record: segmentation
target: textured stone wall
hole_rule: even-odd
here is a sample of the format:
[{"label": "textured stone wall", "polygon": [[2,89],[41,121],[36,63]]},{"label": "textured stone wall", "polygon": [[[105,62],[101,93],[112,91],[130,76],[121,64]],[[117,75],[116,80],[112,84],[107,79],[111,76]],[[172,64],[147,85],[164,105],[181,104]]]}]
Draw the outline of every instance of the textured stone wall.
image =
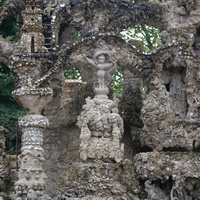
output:
[{"label": "textured stone wall", "polygon": [[[28,116],[42,114],[48,118],[50,124],[44,133],[44,141],[40,151],[44,150],[44,170],[48,177],[46,181],[46,193],[53,199],[115,199],[168,200],[199,199],[200,169],[199,163],[200,135],[199,125],[200,121],[200,45],[200,2],[196,0],[172,0],[135,1],[135,3],[119,0],[93,1],[81,0],[57,1],[25,0],[25,9],[22,16],[24,20],[21,39],[14,49],[10,58],[4,56],[14,73],[16,80],[16,90],[12,93],[16,100],[29,111]],[[124,156],[122,161],[89,157],[85,160],[80,161],[81,126],[77,127],[77,117],[84,111],[85,98],[93,99],[93,85],[98,74],[94,66],[90,66],[86,58],[95,58],[98,51],[109,52],[109,59],[122,68],[124,80],[123,94],[118,103],[119,113],[123,120],[124,126],[124,134],[121,141],[124,145]],[[146,53],[121,38],[120,31],[139,22],[159,28],[163,45],[150,53]],[[77,66],[82,67],[81,75],[84,83],[76,82],[65,82],[63,76],[65,70],[71,69]],[[21,196],[25,197],[27,192],[40,193],[40,191],[33,192],[33,188],[27,188]],[[142,87],[146,88],[146,97],[142,99]],[[20,174],[21,180],[26,179],[25,175]],[[110,91],[109,99],[115,99]],[[33,119],[31,126],[38,125]],[[108,90],[109,80],[104,89]],[[41,198],[44,192],[42,187]]]},{"label": "textured stone wall", "polygon": [[[53,103],[49,105],[44,113],[52,120],[52,126],[46,130],[46,143],[44,147],[47,151],[48,163],[46,167],[51,181],[49,185],[55,187],[61,177],[60,199],[64,199],[70,196],[67,192],[65,196],[61,191],[70,190],[72,196],[87,199],[87,188],[76,193],[69,188],[70,181],[68,170],[72,163],[79,162],[78,169],[82,170],[79,158],[80,130],[75,126],[76,118],[82,107],[85,97],[92,96],[91,85],[94,81],[93,77],[94,73],[93,69],[89,68],[85,60],[85,56],[92,56],[95,49],[104,49],[112,51],[112,56],[122,68],[124,79],[123,96],[119,103],[120,113],[124,121],[124,135],[121,141],[125,144],[124,159],[133,160],[136,174],[134,175],[141,184],[136,193],[139,199],[183,199],[198,198],[199,170],[198,160],[199,142],[199,68],[199,49],[198,45],[199,35],[199,3],[195,1],[188,2],[180,1],[167,1],[161,2],[156,0],[152,2],[161,10],[161,21],[155,25],[156,20],[160,17],[149,19],[140,19],[144,23],[154,25],[160,28],[163,46],[148,55],[126,43],[116,35],[117,30],[110,33],[109,29],[105,28],[107,21],[101,17],[105,11],[106,7],[110,5],[112,1],[108,1],[101,5],[94,1],[96,15],[91,11],[92,20],[81,10],[82,4],[74,3],[74,17],[69,26],[63,29],[58,40],[63,56],[69,55],[69,59],[60,58],[59,62],[64,62],[66,66],[72,67],[78,65],[83,67],[82,78],[86,83],[86,87],[82,91],[82,101],[78,103],[79,107],[72,107],[77,100],[75,96],[61,109],[57,102],[62,94],[61,89],[56,90]],[[73,36],[78,29],[83,36],[83,41],[73,42]],[[146,97],[142,103],[141,85],[145,83]],[[197,164],[195,168],[188,166],[190,162]],[[119,6],[121,1],[112,2]],[[76,179],[80,186],[89,181],[82,183]],[[82,26],[90,27],[90,32]],[[74,160],[68,157],[69,151]],[[124,197],[131,200],[137,197]],[[61,88],[63,83],[60,79],[59,83]],[[70,49],[70,56],[65,49]],[[98,34],[98,29],[104,33]],[[111,23],[107,27],[116,25]],[[184,167],[182,163],[189,163]],[[119,19],[119,28],[122,23]],[[55,114],[51,113],[55,108]],[[90,36],[84,39],[85,35]],[[169,162],[174,159],[174,163]],[[149,165],[145,164],[152,161]],[[56,164],[51,165],[52,161]],[[194,153],[190,155],[189,151]],[[93,193],[92,199],[94,195],[99,196]]]}]

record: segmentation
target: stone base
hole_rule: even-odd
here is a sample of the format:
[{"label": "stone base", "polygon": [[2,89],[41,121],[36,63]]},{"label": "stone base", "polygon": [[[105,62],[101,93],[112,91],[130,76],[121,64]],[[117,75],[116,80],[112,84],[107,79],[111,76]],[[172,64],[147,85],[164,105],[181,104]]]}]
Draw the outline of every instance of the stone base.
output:
[{"label": "stone base", "polygon": [[138,182],[134,179],[134,168],[130,160],[126,160],[123,162],[115,164],[109,163],[105,163],[101,161],[98,161],[94,163],[82,164],[84,163],[74,163],[71,168],[68,172],[61,180],[58,186],[57,192],[57,196],[55,200],[65,199],[69,199],[73,200],[77,199],[92,200],[90,199],[100,200],[105,199],[116,200],[118,199],[137,200],[136,194],[137,194],[139,190],[139,186]]}]

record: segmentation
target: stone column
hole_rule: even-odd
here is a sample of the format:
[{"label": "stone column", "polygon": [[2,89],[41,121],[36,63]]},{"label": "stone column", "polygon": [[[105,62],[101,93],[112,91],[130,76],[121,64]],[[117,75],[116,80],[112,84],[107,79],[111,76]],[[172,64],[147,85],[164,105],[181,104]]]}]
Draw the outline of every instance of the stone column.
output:
[{"label": "stone column", "polygon": [[42,146],[43,142],[43,130],[48,124],[48,119],[41,115],[27,115],[19,118],[19,125],[22,129],[23,134],[22,137],[22,146],[21,150],[22,152],[20,156],[19,155],[19,160],[20,168],[18,176],[18,180],[15,184],[15,189],[18,196],[23,197],[29,196],[26,194],[30,193],[30,190],[34,190],[35,195],[39,200],[43,196],[45,187],[45,182],[46,174],[43,168],[44,160],[43,153],[44,151]]},{"label": "stone column", "polygon": [[14,198],[25,199],[30,200],[40,200],[44,199],[45,183],[46,174],[43,166],[45,161],[44,157],[43,143],[43,130],[49,123],[48,119],[40,114],[43,108],[48,104],[52,97],[52,90],[49,88],[21,88],[13,92],[14,99],[18,102],[25,108],[29,111],[28,115],[21,117],[18,122],[20,127],[22,128],[23,135],[22,136],[22,143],[21,154],[19,157],[19,163],[20,169],[18,173],[18,180],[15,184],[15,190],[16,194]]}]

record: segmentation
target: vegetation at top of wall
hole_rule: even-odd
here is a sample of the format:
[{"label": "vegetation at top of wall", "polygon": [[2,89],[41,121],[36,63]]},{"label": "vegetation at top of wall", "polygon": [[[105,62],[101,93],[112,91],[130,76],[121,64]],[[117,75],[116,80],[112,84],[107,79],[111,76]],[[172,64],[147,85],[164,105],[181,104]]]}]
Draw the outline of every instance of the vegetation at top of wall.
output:
[{"label": "vegetation at top of wall", "polygon": [[111,87],[114,93],[117,97],[121,97],[122,95],[123,90],[123,86],[124,82],[123,75],[121,67],[117,67],[117,70],[113,73],[112,77],[113,81],[112,82]]}]

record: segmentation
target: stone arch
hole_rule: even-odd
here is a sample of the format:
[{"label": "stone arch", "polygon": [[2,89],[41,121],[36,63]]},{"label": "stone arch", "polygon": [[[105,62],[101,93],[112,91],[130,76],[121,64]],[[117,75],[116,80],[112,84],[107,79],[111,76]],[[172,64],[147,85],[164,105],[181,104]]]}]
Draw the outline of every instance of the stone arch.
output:
[{"label": "stone arch", "polygon": [[[118,33],[125,28],[133,26],[137,23],[140,22],[157,27],[159,23],[157,23],[161,18],[161,9],[157,6],[151,3],[144,2],[140,3],[122,2],[117,0],[115,1],[109,1],[105,2],[101,1],[81,1],[77,0],[75,1],[69,1],[65,3],[57,3],[57,5],[52,5],[49,7],[50,3],[46,0],[45,5],[46,14],[47,16],[49,11],[51,16],[52,31],[52,35],[55,35],[52,39],[56,46],[56,48],[58,44],[63,44],[67,41],[73,41],[72,36],[74,32],[80,32],[83,37],[86,37],[97,34],[101,32],[107,33],[113,31],[116,33]],[[50,11],[47,10],[50,9]]]},{"label": "stone arch", "polygon": [[[140,51],[120,37],[114,34],[115,33],[110,34],[106,34],[102,33],[73,43],[73,44],[68,46],[64,45],[58,54],[58,57],[53,67],[49,69],[49,71],[44,74],[41,78],[36,81],[36,86],[38,86],[44,82],[45,80],[49,80],[53,76],[61,70],[68,69],[72,68],[77,65],[83,67],[87,66],[85,59],[82,52],[88,52],[91,56],[98,48],[98,41],[102,40],[106,42],[108,47],[105,47],[110,51],[117,61],[119,65],[127,68],[138,77],[142,76],[143,72],[142,65],[143,60],[145,60],[145,55]],[[112,45],[116,49],[112,51]],[[96,46],[94,45],[96,42]]]},{"label": "stone arch", "polygon": [[[76,135],[79,132],[75,126],[76,120],[82,106],[85,102],[86,97],[94,95],[92,90],[93,82],[94,82],[93,78],[94,70],[88,67],[88,64],[85,58],[85,56],[92,58],[95,52],[99,50],[110,51],[113,58],[122,69],[125,81],[123,103],[120,108],[124,113],[123,117],[126,122],[126,131],[125,135],[123,139],[125,144],[127,147],[126,152],[126,156],[132,159],[133,155],[135,151],[133,148],[134,146],[132,142],[130,131],[132,131],[129,124],[131,123],[137,128],[143,126],[142,121],[140,117],[140,112],[142,104],[141,101],[141,78],[144,76],[146,68],[143,69],[143,65],[145,62],[145,56],[142,52],[135,48],[120,37],[115,35],[100,34],[94,37],[88,38],[76,43],[70,47],[63,47],[56,64],[54,70],[60,69],[58,71],[50,74],[51,78],[56,77],[51,82],[54,88],[56,81],[59,80],[59,73],[63,74],[63,70],[72,68],[75,66],[79,66],[83,68],[81,73],[84,74],[82,77],[83,82],[87,82],[86,88],[82,89],[78,86],[79,82],[75,82],[75,90],[70,89],[74,96],[72,97],[77,99],[71,102],[66,100],[68,98],[63,98],[64,94],[61,95],[61,99],[55,96],[55,98],[49,106],[50,110],[48,110],[48,106],[44,112],[56,127],[69,126],[73,126],[76,131]],[[59,90],[64,93],[63,86],[60,88],[55,90],[54,94]],[[56,110],[59,106],[59,102],[61,102],[60,113],[57,113]],[[60,87],[60,83],[58,83],[56,87]],[[70,116],[73,109],[73,116]],[[55,113],[53,113],[54,107],[55,109]],[[63,82],[62,77],[60,82]],[[70,119],[66,116],[72,117]],[[149,66],[145,66],[148,68]],[[66,83],[69,85],[70,83]],[[52,116],[52,118],[48,116]],[[66,104],[68,107],[67,109]]]}]

